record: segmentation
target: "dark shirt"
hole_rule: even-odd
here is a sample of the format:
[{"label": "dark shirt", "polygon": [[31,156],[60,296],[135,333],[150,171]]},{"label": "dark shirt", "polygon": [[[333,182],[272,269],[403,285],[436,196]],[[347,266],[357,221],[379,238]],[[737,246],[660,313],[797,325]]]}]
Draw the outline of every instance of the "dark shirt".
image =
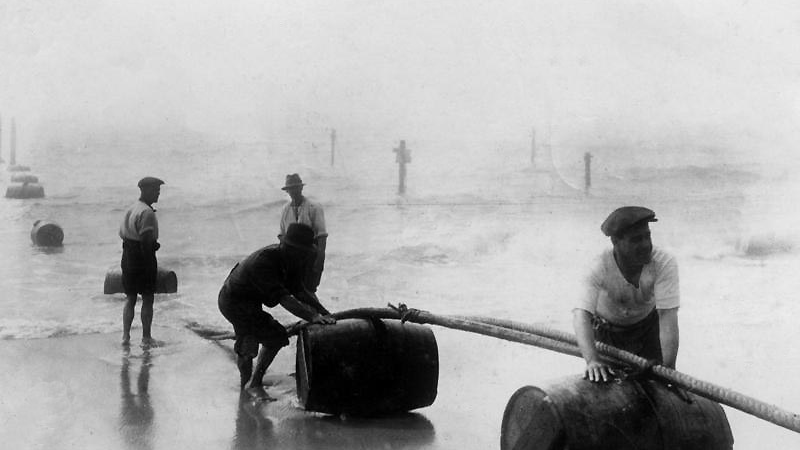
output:
[{"label": "dark shirt", "polygon": [[225,281],[225,285],[229,291],[230,296],[237,299],[262,303],[268,307],[273,307],[278,305],[281,298],[287,295],[304,296],[303,279],[304,275],[302,268],[294,269],[288,266],[278,245],[274,244],[260,249],[251,254],[235,266]]}]

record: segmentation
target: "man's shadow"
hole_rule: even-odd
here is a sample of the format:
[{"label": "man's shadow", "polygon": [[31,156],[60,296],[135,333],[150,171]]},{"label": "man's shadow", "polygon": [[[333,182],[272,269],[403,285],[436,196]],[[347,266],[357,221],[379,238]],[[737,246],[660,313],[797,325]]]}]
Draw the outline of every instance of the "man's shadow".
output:
[{"label": "man's shadow", "polygon": [[135,449],[153,449],[153,426],[154,410],[151,404],[148,391],[149,383],[149,372],[151,364],[151,357],[149,349],[145,348],[142,353],[140,366],[136,384],[136,393],[132,391],[130,368],[132,358],[129,349],[125,349],[120,375],[121,407],[119,421],[120,432],[128,448]]}]

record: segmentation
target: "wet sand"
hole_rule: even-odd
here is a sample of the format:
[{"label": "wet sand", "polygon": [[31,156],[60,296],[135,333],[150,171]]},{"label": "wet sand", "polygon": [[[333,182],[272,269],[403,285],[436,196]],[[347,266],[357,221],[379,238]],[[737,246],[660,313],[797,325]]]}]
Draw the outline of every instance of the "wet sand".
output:
[{"label": "wet sand", "polygon": [[[295,340],[279,354],[265,377],[265,395],[241,394],[232,352],[232,341],[209,341],[186,329],[154,328],[154,334],[162,343],[149,349],[134,342],[127,350],[120,345],[118,334],[105,333],[32,340],[0,340],[0,440],[5,448],[22,449],[59,448],[106,449],[306,449],[474,449],[499,448],[502,415],[509,398],[519,388],[528,385],[541,386],[581,372],[584,363],[579,358],[472,334],[432,326],[439,347],[440,371],[437,399],[431,406],[393,417],[368,419],[325,415],[303,411],[297,399],[294,376]],[[756,449],[766,442],[776,449],[797,448],[800,435],[724,406],[734,436],[736,449]],[[706,373],[700,360],[685,361],[682,370],[689,374]],[[751,379],[749,384],[737,386],[744,393],[758,392],[758,380]],[[791,409],[794,403],[785,396],[778,403]],[[696,338],[688,333],[687,342]],[[134,328],[134,338],[141,330]]]},{"label": "wet sand", "polygon": [[[329,416],[304,411],[298,403],[294,377],[295,341],[281,352],[265,378],[267,398],[248,392],[240,393],[229,340],[216,343],[204,339],[189,331],[154,327],[154,334],[162,343],[149,349],[134,342],[127,350],[120,345],[117,334],[96,334],[36,340],[0,342],[0,361],[4,362],[0,377],[3,417],[0,423],[0,436],[5,448],[164,449],[184,448],[231,449],[277,448],[286,449],[405,449],[498,448],[503,407],[510,395],[497,395],[506,388],[480,376],[492,377],[491,360],[481,364],[471,359],[480,353],[442,355],[439,394],[433,406],[390,417],[369,419]],[[441,346],[455,346],[457,341],[478,344],[486,339],[435,329]],[[472,364],[484,375],[469,376]]]}]

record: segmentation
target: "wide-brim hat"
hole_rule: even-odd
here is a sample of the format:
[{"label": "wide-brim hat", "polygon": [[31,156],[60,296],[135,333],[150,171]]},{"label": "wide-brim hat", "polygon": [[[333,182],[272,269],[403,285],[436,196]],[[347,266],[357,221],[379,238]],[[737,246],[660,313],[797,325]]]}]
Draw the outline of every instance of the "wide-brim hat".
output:
[{"label": "wide-brim hat", "polygon": [[643,223],[656,222],[659,220],[655,218],[655,212],[646,207],[636,206],[626,206],[614,210],[605,220],[601,225],[601,231],[607,236],[619,236],[627,230],[635,226]]},{"label": "wide-brim hat", "polygon": [[295,173],[296,174],[290,174],[286,176],[285,185],[281,190],[286,190],[293,187],[303,186],[305,185],[300,178],[299,174]]},{"label": "wide-brim hat", "polygon": [[299,223],[292,223],[289,226],[285,234],[282,239],[282,243],[307,252],[316,252],[317,248],[315,244],[315,234],[312,228],[307,225]]}]

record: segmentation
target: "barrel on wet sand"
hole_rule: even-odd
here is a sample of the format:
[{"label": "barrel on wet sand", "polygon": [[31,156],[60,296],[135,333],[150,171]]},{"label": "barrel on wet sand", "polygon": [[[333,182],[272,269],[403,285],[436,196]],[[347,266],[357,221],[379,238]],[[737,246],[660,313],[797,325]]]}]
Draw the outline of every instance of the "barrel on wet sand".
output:
[{"label": "barrel on wet sand", "polygon": [[425,326],[392,319],[343,319],[332,325],[312,325],[302,330],[298,336],[296,362],[296,378],[298,397],[306,410],[330,414],[347,414],[355,416],[377,416],[403,412],[431,405],[436,398],[438,383],[438,347],[432,330]]},{"label": "barrel on wet sand", "polygon": [[522,387],[513,394],[506,407],[501,428],[501,449],[596,450],[672,449],[679,450],[730,450],[733,446],[733,437],[724,411],[718,403],[685,391],[684,397],[660,382],[652,380],[632,380],[604,383],[593,383],[580,377],[570,377],[542,389],[531,386]]},{"label": "barrel on wet sand", "polygon": [[33,225],[30,235],[34,245],[46,247],[57,247],[62,246],[64,235],[62,228],[58,225],[52,222],[40,220],[37,220]]},{"label": "barrel on wet sand", "polygon": [[6,198],[21,199],[25,199],[40,198],[44,197],[44,187],[36,183],[24,183],[22,184],[16,184],[8,186],[5,194]]},{"label": "barrel on wet sand", "polygon": [[[177,292],[178,283],[176,273],[158,266],[157,272],[156,293],[173,293]],[[104,294],[124,293],[124,288],[122,282],[122,273],[120,268],[114,267],[107,272],[104,283]]]}]

